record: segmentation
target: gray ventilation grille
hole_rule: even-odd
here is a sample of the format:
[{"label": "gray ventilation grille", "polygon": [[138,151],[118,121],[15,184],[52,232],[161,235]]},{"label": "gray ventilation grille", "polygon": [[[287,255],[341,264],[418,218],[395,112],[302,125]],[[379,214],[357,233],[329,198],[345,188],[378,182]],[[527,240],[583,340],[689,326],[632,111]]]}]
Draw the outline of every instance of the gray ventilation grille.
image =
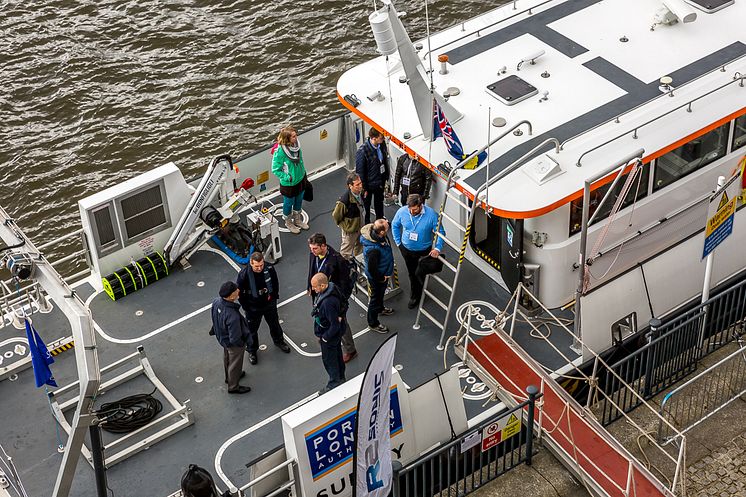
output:
[{"label": "gray ventilation grille", "polygon": [[168,218],[162,195],[161,185],[156,185],[137,193],[120,201],[125,231],[125,235],[129,241],[156,228],[167,224]]},{"label": "gray ventilation grille", "polygon": [[97,210],[93,213],[97,235],[97,239],[99,247],[104,247],[116,241],[116,235],[115,233],[109,206],[104,206],[106,207]]}]

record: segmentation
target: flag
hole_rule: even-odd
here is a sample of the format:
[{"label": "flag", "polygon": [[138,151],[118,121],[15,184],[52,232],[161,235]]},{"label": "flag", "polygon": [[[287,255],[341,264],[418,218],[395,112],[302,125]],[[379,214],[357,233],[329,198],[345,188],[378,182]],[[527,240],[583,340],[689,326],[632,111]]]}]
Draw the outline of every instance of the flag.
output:
[{"label": "flag", "polygon": [[26,332],[35,379],[37,388],[45,384],[54,387],[58,386],[49,367],[54,361],[46,346],[45,342],[41,338],[28,319],[24,319],[25,321]]},{"label": "flag", "polygon": [[[448,121],[437,101],[433,100],[434,105],[433,120],[433,140],[442,136],[446,145],[449,154],[460,162],[471,154],[465,154],[461,143],[453,128]],[[474,169],[485,160],[487,156],[487,152],[481,152],[464,165],[464,169]]]},{"label": "flag", "polygon": [[354,454],[355,497],[388,497],[392,486],[392,469],[390,431],[390,399],[391,375],[396,344],[396,333],[381,345],[372,358],[366,370],[358,400],[355,436],[356,450]]}]

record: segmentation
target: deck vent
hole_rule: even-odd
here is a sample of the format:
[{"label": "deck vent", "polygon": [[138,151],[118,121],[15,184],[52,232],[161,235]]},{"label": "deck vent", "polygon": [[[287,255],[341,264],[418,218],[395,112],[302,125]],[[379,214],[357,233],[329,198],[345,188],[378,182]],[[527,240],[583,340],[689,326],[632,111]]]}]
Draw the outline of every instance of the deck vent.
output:
[{"label": "deck vent", "polygon": [[545,154],[545,155],[538,157],[531,161],[520,169],[539,185],[542,185],[555,177],[560,175],[565,172],[556,160]]},{"label": "deck vent", "polygon": [[486,86],[487,93],[495,97],[506,105],[513,105],[519,102],[537,94],[538,89],[521,78],[515,75],[511,75]]},{"label": "deck vent", "polygon": [[706,13],[713,13],[725,8],[731,5],[733,5],[735,0],[684,0],[689,4]]},{"label": "deck vent", "polygon": [[163,199],[162,190],[162,186],[160,183],[120,200],[126,236],[130,241],[139,237],[145,236],[157,228],[167,226],[169,217]]}]

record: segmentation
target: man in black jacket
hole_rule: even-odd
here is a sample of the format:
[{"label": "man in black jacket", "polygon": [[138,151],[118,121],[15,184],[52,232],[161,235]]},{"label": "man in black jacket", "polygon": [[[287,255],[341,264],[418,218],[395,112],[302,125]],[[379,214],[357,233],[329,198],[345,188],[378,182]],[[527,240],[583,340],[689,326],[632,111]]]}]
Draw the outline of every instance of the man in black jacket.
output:
[{"label": "man in black jacket", "polygon": [[401,205],[403,206],[407,204],[407,197],[411,194],[419,194],[425,201],[429,196],[432,180],[432,174],[430,170],[417,160],[416,156],[411,153],[401,155],[397,161],[397,165],[394,178],[393,195],[400,195]]},{"label": "man in black jacket", "polygon": [[384,197],[384,187],[390,176],[389,161],[384,135],[375,128],[371,128],[369,132],[369,138],[361,145],[356,154],[355,165],[355,171],[363,182],[364,224],[370,223],[370,210],[372,200],[375,212],[375,219],[380,219],[384,217],[383,201]]},{"label": "man in black jacket", "polygon": [[334,284],[329,282],[326,275],[321,272],[312,277],[311,283],[313,291],[316,293],[312,313],[314,320],[314,333],[320,343],[323,365],[329,376],[328,385],[319,391],[320,395],[342,384],[345,380],[345,366],[342,356],[341,339],[344,327],[344,318],[340,317],[341,302],[339,292],[335,291]]},{"label": "man in black jacket", "polygon": [[267,322],[274,344],[285,353],[290,353],[290,348],[284,340],[283,331],[279,322],[277,306],[279,298],[279,283],[276,272],[273,266],[265,262],[262,252],[256,251],[250,257],[249,265],[243,268],[237,279],[237,284],[240,290],[239,301],[248,318],[250,337],[247,347],[250,364],[255,365],[258,361],[257,354],[259,342],[257,333],[263,317]]},{"label": "man in black jacket", "polygon": [[325,235],[316,233],[308,239],[310,252],[309,259],[308,285],[307,290],[312,299],[316,297],[311,282],[314,275],[318,273],[324,273],[339,291],[344,300],[342,307],[344,311],[340,316],[344,319],[345,329],[341,340],[344,362],[346,363],[353,359],[357,354],[351,329],[346,318],[346,312],[349,305],[348,300],[352,292],[354,283],[350,276],[350,264],[333,248],[327,245]]},{"label": "man in black jacket", "polygon": [[213,301],[211,310],[213,330],[218,341],[224,349],[224,359],[225,381],[228,385],[228,393],[239,394],[250,392],[251,387],[239,385],[239,380],[246,374],[242,371],[243,359],[243,354],[250,335],[247,321],[240,313],[240,306],[236,302],[239,297],[239,290],[237,285],[233,281],[224,282],[219,291],[219,297]]}]

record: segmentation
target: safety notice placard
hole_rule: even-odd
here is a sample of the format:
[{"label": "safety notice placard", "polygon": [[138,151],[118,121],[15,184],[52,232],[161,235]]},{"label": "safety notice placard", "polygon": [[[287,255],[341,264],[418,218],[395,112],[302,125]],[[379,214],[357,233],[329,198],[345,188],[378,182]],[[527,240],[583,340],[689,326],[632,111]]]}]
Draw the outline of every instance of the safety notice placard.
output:
[{"label": "safety notice placard", "polygon": [[721,243],[732,233],[733,229],[734,216],[736,209],[737,198],[740,193],[739,175],[734,175],[720,188],[715,193],[710,199],[708,211],[704,245],[702,259],[706,257]]},{"label": "safety notice placard", "polygon": [[503,441],[519,433],[521,429],[521,420],[514,412],[508,417],[502,418],[495,422],[488,425],[483,429],[482,438],[482,452],[486,451]]}]

